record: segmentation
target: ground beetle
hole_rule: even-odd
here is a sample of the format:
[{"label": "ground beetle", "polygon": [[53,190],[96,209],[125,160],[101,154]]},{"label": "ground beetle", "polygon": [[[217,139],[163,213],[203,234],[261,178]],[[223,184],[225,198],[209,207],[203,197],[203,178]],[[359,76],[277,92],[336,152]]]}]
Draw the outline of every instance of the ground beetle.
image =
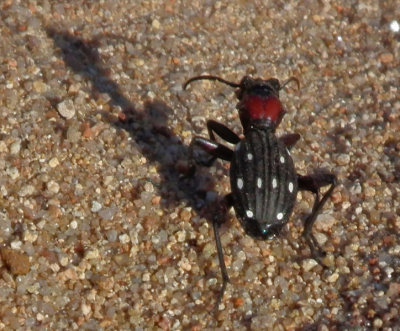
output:
[{"label": "ground beetle", "polygon": [[[220,207],[220,212],[216,213],[213,220],[213,226],[216,242],[223,283],[217,302],[216,309],[222,298],[229,279],[223,256],[223,251],[218,231],[219,227],[225,219],[222,215],[233,206],[237,216],[246,233],[255,239],[266,239],[277,235],[288,221],[294,206],[298,189],[310,191],[316,195],[311,214],[305,220],[304,234],[314,258],[319,261],[325,253],[320,247],[312,233],[312,227],[318,214],[327,200],[331,195],[336,184],[336,178],[333,174],[321,173],[303,176],[296,173],[289,150],[300,138],[300,134],[289,134],[276,138],[275,130],[281,121],[285,111],[279,99],[279,91],[290,82],[295,82],[299,87],[299,82],[295,77],[291,77],[281,85],[278,79],[273,78],[266,80],[253,78],[246,76],[238,83],[229,82],[219,77],[210,75],[192,77],[183,85],[184,90],[191,82],[199,80],[215,80],[226,84],[237,89],[236,94],[239,101],[237,105],[244,135],[243,140],[236,134],[223,124],[210,120],[206,123],[210,138],[195,137],[191,142],[191,151],[195,145],[199,147],[212,157],[200,163],[208,167],[218,158],[231,162],[230,175],[231,193],[225,196]],[[216,141],[215,134],[235,146],[234,151]],[[320,188],[327,185],[331,185],[320,200]]]}]

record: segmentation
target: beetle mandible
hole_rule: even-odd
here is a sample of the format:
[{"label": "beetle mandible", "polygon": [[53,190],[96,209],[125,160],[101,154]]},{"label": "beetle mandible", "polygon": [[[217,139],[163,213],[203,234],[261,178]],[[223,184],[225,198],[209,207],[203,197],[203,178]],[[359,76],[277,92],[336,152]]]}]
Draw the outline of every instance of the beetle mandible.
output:
[{"label": "beetle mandible", "polygon": [[[225,196],[221,205],[221,210],[225,212],[233,206],[235,213],[246,233],[256,239],[267,239],[277,235],[288,221],[293,209],[298,189],[312,192],[315,196],[311,214],[305,219],[304,234],[311,251],[312,256],[320,262],[320,258],[325,254],[312,233],[312,227],[320,211],[327,200],[331,195],[337,183],[335,175],[327,173],[317,173],[305,176],[297,174],[289,151],[299,139],[301,135],[294,133],[277,138],[275,131],[286,111],[280,102],[279,93],[289,82],[296,82],[299,88],[299,82],[296,77],[291,77],[281,84],[277,78],[264,79],[255,79],[245,75],[239,83],[234,83],[213,75],[202,75],[191,78],[183,85],[184,89],[193,82],[199,80],[215,80],[236,88],[236,95],[239,101],[237,107],[244,134],[243,139],[223,124],[212,120],[207,121],[207,127],[210,139],[196,137],[191,141],[190,150],[195,146],[199,147],[210,155],[210,159],[200,164],[210,167],[217,158],[230,162],[230,176],[231,192]],[[218,229],[224,220],[220,213],[216,213],[213,219],[213,227],[223,282],[217,302],[216,309],[224,294],[229,278],[223,256],[223,252]],[[234,145],[236,149],[232,150],[216,141],[215,134],[226,141]],[[331,186],[320,199],[320,187]]]}]

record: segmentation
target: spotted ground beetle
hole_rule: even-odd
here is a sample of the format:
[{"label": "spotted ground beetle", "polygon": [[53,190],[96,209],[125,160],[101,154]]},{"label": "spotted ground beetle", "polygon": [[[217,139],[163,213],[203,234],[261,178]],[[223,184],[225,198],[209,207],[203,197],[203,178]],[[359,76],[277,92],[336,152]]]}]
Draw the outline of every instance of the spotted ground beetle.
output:
[{"label": "spotted ground beetle", "polygon": [[[231,162],[230,175],[231,193],[225,196],[213,220],[213,226],[223,282],[216,306],[217,309],[222,298],[229,279],[223,256],[223,251],[218,230],[220,225],[224,222],[226,212],[232,205],[242,226],[247,234],[256,239],[266,239],[277,235],[288,221],[294,206],[298,190],[306,190],[315,194],[315,199],[311,214],[305,220],[304,234],[313,256],[320,262],[320,258],[325,255],[312,233],[312,227],[318,214],[336,186],[336,177],[332,174],[315,174],[304,176],[297,174],[289,150],[300,138],[300,134],[289,134],[276,138],[275,131],[281,121],[285,111],[279,99],[279,91],[290,82],[296,82],[299,88],[299,82],[295,77],[291,77],[281,85],[278,79],[273,78],[266,80],[256,79],[246,76],[238,83],[230,82],[216,76],[204,75],[191,78],[183,85],[184,90],[191,82],[199,80],[213,80],[221,82],[238,89],[236,95],[239,101],[237,107],[244,133],[243,140],[236,134],[223,124],[210,120],[206,123],[210,138],[195,137],[191,142],[191,151],[195,145],[199,147],[212,157],[200,163],[208,167],[218,158]],[[234,151],[216,141],[215,134],[230,143],[236,145]],[[320,200],[320,188],[327,185],[331,185]]]}]

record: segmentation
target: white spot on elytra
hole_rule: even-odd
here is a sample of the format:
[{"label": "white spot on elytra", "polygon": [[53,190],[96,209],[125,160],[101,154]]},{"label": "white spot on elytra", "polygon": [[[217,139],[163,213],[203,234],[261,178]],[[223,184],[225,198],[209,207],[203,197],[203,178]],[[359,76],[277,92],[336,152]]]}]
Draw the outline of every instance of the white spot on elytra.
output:
[{"label": "white spot on elytra", "polygon": [[257,187],[260,188],[262,187],[262,179],[261,178],[257,178]]},{"label": "white spot on elytra", "polygon": [[277,215],[277,219],[280,220],[283,218],[283,213],[278,213]]},{"label": "white spot on elytra", "polygon": [[237,181],[237,185],[238,189],[242,189],[243,187],[243,180],[240,178],[238,178]]},{"label": "white spot on elytra", "polygon": [[294,187],[292,182],[291,181],[288,185],[289,192],[292,193],[293,191],[293,189]]},{"label": "white spot on elytra", "polygon": [[252,160],[253,159],[253,155],[250,153],[248,153],[247,156],[248,160]]},{"label": "white spot on elytra", "polygon": [[252,218],[254,214],[253,213],[251,210],[247,210],[246,213],[247,217]]},{"label": "white spot on elytra", "polygon": [[272,183],[272,187],[275,188],[277,187],[277,182],[276,178],[273,178]]},{"label": "white spot on elytra", "polygon": [[285,162],[285,158],[282,156],[280,156],[280,161],[283,165]]}]

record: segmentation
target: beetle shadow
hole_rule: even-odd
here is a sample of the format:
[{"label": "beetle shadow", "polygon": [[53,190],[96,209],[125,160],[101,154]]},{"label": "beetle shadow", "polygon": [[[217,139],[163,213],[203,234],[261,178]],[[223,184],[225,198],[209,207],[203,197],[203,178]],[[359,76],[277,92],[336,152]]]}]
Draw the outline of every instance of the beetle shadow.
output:
[{"label": "beetle shadow", "polygon": [[153,185],[162,198],[161,203],[163,207],[172,208],[182,203],[191,207],[201,216],[212,222],[211,213],[205,206],[207,192],[215,185],[211,176],[198,171],[191,175],[186,166],[189,155],[189,147],[182,143],[180,138],[168,127],[168,120],[174,111],[162,101],[158,100],[146,102],[143,109],[138,109],[133,102],[126,98],[117,83],[112,80],[107,70],[102,67],[102,59],[96,48],[101,44],[96,40],[85,40],[65,31],[61,31],[47,26],[46,31],[48,36],[52,39],[66,65],[76,73],[91,82],[93,87],[91,92],[93,98],[98,98],[101,93],[109,96],[108,105],[120,107],[121,111],[117,116],[105,111],[99,112],[105,120],[119,130],[123,130],[129,133],[133,140],[137,145],[140,152],[150,163],[156,167],[160,177],[160,183]]}]

